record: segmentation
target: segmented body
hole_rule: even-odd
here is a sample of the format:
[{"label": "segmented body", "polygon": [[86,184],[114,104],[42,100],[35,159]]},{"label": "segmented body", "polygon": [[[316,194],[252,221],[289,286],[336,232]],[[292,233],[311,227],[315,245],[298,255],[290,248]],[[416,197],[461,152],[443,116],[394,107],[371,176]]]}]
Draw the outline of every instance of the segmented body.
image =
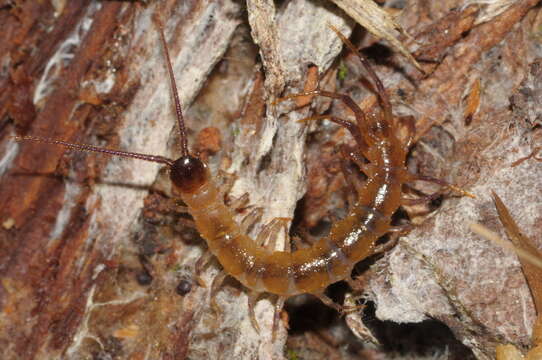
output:
[{"label": "segmented body", "polygon": [[[161,38],[166,56],[177,117],[181,144],[181,157],[175,160],[156,155],[149,155],[102,148],[91,145],[71,143],[54,139],[31,136],[15,137],[18,141],[30,141],[54,144],[81,151],[97,152],[109,155],[127,157],[159,163],[169,167],[173,192],[186,203],[198,230],[228,275],[233,276],[253,292],[248,301],[254,328],[258,328],[253,311],[254,294],[266,292],[278,295],[277,309],[281,307],[286,297],[303,293],[313,293],[327,304],[340,309],[321,293],[330,284],[347,278],[356,263],[372,254],[376,240],[391,230],[391,217],[401,204],[401,190],[403,184],[414,179],[406,170],[405,163],[409,142],[400,140],[395,134],[391,104],[382,84],[366,60],[338,30],[330,26],[350,49],[358,56],[374,83],[381,108],[379,113],[368,117],[350,97],[346,95],[319,90],[288,96],[283,99],[305,96],[324,96],[342,101],[355,115],[356,123],[331,116],[316,116],[311,119],[326,117],[350,131],[357,145],[354,150],[347,150],[347,155],[368,178],[362,186],[356,186],[357,200],[345,218],[333,224],[328,236],[321,238],[310,247],[291,252],[271,250],[261,246],[243,232],[241,227],[234,219],[234,214],[225,204],[206,164],[196,157],[191,155],[188,149],[185,125],[165,38],[159,24]],[[411,137],[414,133],[412,123],[408,128]]]},{"label": "segmented body", "polygon": [[[200,233],[226,272],[237,279],[245,286],[258,292],[267,292],[284,296],[289,296],[304,293],[319,293],[330,284],[349,277],[354,264],[372,254],[375,241],[389,231],[391,217],[400,205],[401,189],[406,172],[405,165],[406,149],[394,135],[389,131],[386,138],[378,138],[378,134],[368,137],[374,141],[367,154],[374,170],[358,194],[358,200],[346,217],[333,225],[329,235],[320,239],[312,247],[291,252],[266,250],[241,231],[240,227],[234,220],[232,212],[223,202],[218,189],[209,176],[196,193],[180,193],[182,200],[186,203]],[[387,119],[381,118],[380,128],[391,128],[391,124],[384,123]]]},{"label": "segmented body", "polygon": [[[356,124],[331,116],[317,116],[313,118],[327,117],[349,130],[358,145],[351,155],[353,160],[368,178],[362,187],[357,188],[357,201],[345,218],[333,224],[328,236],[320,239],[309,248],[290,252],[269,250],[257,245],[255,241],[241,231],[240,226],[234,221],[233,214],[223,203],[207,169],[200,171],[200,187],[196,190],[183,191],[172,176],[173,186],[187,205],[199,231],[226,272],[254,291],[277,294],[281,298],[303,293],[321,294],[327,285],[348,278],[355,264],[372,254],[376,240],[391,230],[391,217],[401,204],[402,184],[413,179],[404,166],[410,141],[403,143],[396,137],[391,104],[382,83],[367,61],[337,29],[329,26],[358,57],[374,83],[382,111],[368,118],[355,102],[347,95],[318,90],[285,97],[290,98],[309,95],[322,96],[341,100],[356,116]],[[409,124],[410,136],[414,135],[413,125]]]}]

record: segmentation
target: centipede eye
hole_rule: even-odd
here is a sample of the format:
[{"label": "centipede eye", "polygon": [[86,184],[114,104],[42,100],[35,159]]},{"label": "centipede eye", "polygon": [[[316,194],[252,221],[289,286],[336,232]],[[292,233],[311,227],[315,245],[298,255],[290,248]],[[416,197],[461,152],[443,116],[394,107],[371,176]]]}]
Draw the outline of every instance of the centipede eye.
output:
[{"label": "centipede eye", "polygon": [[175,161],[171,167],[170,178],[175,187],[183,193],[193,193],[195,192],[208,181],[208,170],[206,164],[198,158],[189,155],[185,155]]}]

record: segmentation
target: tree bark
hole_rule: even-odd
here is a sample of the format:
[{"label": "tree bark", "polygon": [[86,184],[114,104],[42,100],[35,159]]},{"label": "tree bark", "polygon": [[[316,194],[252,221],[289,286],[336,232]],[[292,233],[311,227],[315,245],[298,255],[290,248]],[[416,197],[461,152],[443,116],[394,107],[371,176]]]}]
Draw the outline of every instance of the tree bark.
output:
[{"label": "tree bark", "polygon": [[[255,237],[266,223],[277,217],[294,219],[291,232],[309,239],[324,225],[343,215],[353,194],[341,173],[340,143],[353,144],[347,133],[328,123],[300,123],[296,120],[325,112],[350,117],[343,105],[316,98],[309,107],[273,102],[282,95],[312,89],[319,78],[321,88],[350,94],[368,114],[379,108],[352,53],[341,52],[342,43],[326,25],[330,23],[361,46],[390,94],[396,115],[416,117],[416,144],[408,159],[410,171],[443,179],[476,194],[477,199],[447,197],[428,217],[426,207],[405,207],[405,216],[419,225],[390,252],[370,259],[368,271],[359,271],[348,292],[374,302],[378,320],[419,323],[435,318],[448,326],[466,349],[450,336],[440,344],[459,354],[491,359],[497,342],[527,346],[535,310],[516,257],[468,232],[468,223],[477,221],[502,232],[491,199],[491,189],[497,192],[528,237],[541,246],[542,192],[542,164],[533,159],[509,166],[541,144],[542,98],[542,13],[536,0],[481,2],[466,0],[384,2],[387,12],[402,8],[395,19],[412,38],[398,37],[423,67],[424,75],[405,57],[385,47],[359,29],[346,13],[328,0],[164,1],[156,2],[89,1],[9,2],[0,5],[0,162],[0,352],[4,359],[96,358],[147,359],[214,359],[347,358],[355,356],[383,356],[401,340],[387,341],[381,334],[387,323],[365,324],[367,310],[348,315],[344,321],[318,304],[313,312],[310,297],[293,298],[282,315],[275,339],[271,336],[274,296],[262,296],[255,307],[261,333],[254,331],[247,311],[247,291],[234,281],[226,281],[215,296],[222,313],[216,314],[211,306],[210,285],[221,267],[213,261],[201,275],[207,287],[196,285],[193,267],[207,246],[172,199],[166,175],[157,164],[65,150],[60,147],[12,140],[12,134],[33,135],[173,158],[180,152],[163,50],[152,18],[162,19],[185,114],[192,149],[209,163],[229,202],[248,194],[248,202],[238,210],[238,222],[248,215],[256,218],[249,235]],[[366,344],[370,337],[391,346],[378,349]],[[277,249],[286,248],[284,234],[278,234]],[[410,336],[408,349],[414,349],[420,340]],[[416,189],[426,193],[435,190],[418,183]],[[356,354],[340,352],[346,343]],[[344,295],[344,290],[332,288],[330,293]],[[288,315],[293,332],[287,333]]]}]

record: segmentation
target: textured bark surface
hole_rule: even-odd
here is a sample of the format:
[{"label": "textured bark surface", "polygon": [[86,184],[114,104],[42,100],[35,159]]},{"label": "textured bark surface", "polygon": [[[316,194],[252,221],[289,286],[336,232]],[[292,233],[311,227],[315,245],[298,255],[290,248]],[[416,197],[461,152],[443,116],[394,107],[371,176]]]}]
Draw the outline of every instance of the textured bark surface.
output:
[{"label": "textured bark surface", "polygon": [[[362,31],[349,16],[330,1],[320,0],[220,0],[163,1],[155,2],[80,1],[0,2],[0,273],[0,352],[4,359],[96,358],[139,359],[281,359],[338,359],[399,357],[402,349],[410,359],[425,356],[492,358],[497,342],[527,347],[535,309],[516,257],[469,232],[468,225],[475,220],[505,235],[491,200],[491,189],[498,193],[526,235],[542,247],[542,164],[531,158],[514,167],[510,165],[542,144],[542,11],[537,0],[499,1],[448,0],[378,1],[413,38],[399,37],[425,71],[423,75],[407,60]],[[407,207],[401,216],[419,225],[391,251],[359,264],[352,287],[332,286],[329,294],[338,298],[361,295],[374,304],[343,319],[307,295],[289,301],[274,342],[271,337],[274,297],[263,295],[255,308],[261,334],[254,331],[248,318],[246,290],[233,281],[226,281],[215,298],[223,313],[216,315],[210,305],[209,286],[220,268],[214,261],[202,274],[207,288],[194,284],[194,264],[207,247],[171,199],[166,175],[156,164],[67,151],[57,147],[12,141],[9,134],[37,135],[175,158],[179,148],[164,58],[152,17],[158,14],[163,20],[193,148],[208,160],[218,180],[225,182],[226,201],[248,194],[250,207],[239,208],[238,221],[258,208],[265,209],[249,232],[254,236],[274,217],[293,218],[292,233],[309,240],[325,232],[327,224],[344,214],[352,194],[341,173],[339,144],[352,142],[346,132],[327,122],[303,124],[294,121],[325,111],[349,118],[343,105],[320,99],[293,112],[291,104],[272,104],[282,94],[313,88],[318,77],[322,88],[349,93],[367,112],[376,109],[375,98],[360,82],[361,68],[326,24],[333,24],[365,50],[390,93],[396,115],[416,117],[416,144],[409,158],[410,171],[450,181],[475,194],[477,199],[444,197],[441,204]],[[427,194],[436,189],[420,182],[415,188]],[[276,247],[285,247],[283,235]],[[370,345],[371,338],[385,346]]]},{"label": "textured bark surface", "polygon": [[[66,154],[61,148],[31,144],[16,144],[5,136],[15,132],[52,137],[152,154],[168,155],[168,138],[173,121],[163,53],[150,17],[157,11],[167,19],[166,31],[178,81],[182,86],[182,103],[190,103],[215,65],[223,55],[240,20],[240,6],[229,1],[165,1],[156,6],[145,8],[132,2],[68,2],[56,13],[50,2],[15,4],[2,10],[4,34],[3,44],[11,44],[12,48],[3,50],[2,98],[3,140],[1,214],[4,225],[2,232],[2,358],[77,358],[112,355],[123,357],[178,358],[186,354],[195,308],[174,294],[175,286],[161,287],[169,279],[159,277],[159,283],[148,289],[138,284],[134,275],[142,267],[138,262],[138,239],[146,235],[139,220],[144,199],[159,169],[155,164],[114,159],[78,153]],[[167,254],[178,254],[176,248]]]}]

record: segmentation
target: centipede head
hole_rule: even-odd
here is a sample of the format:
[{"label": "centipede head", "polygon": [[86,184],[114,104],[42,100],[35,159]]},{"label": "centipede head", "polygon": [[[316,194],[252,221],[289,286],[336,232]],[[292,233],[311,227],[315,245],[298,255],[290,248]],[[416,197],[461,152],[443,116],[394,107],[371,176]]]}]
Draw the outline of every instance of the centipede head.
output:
[{"label": "centipede head", "polygon": [[170,166],[170,178],[175,189],[182,193],[196,193],[204,184],[208,182],[210,174],[206,164],[199,158],[190,154],[188,150],[188,144],[184,119],[173,72],[170,56],[161,23],[158,23],[160,36],[166,57],[167,67],[172,89],[176,112],[179,134],[181,145],[182,156],[173,162]]},{"label": "centipede head", "polygon": [[174,161],[170,168],[170,178],[174,186],[182,193],[195,193],[208,181],[209,173],[207,166],[203,161],[196,157],[189,155],[185,155]]},{"label": "centipede head", "polygon": [[176,85],[168,49],[161,23],[158,23],[158,29],[166,57],[166,62],[176,111],[181,151],[181,157],[176,160],[174,160],[157,155],[152,155],[109,149],[86,144],[73,143],[44,137],[34,136],[11,136],[17,141],[31,141],[63,146],[78,151],[102,153],[107,155],[124,157],[159,163],[168,166],[170,170],[170,178],[176,191],[182,193],[192,194],[198,191],[202,186],[208,182],[210,178],[210,174],[206,164],[196,156],[190,154],[188,147],[188,143],[184,119]]}]

